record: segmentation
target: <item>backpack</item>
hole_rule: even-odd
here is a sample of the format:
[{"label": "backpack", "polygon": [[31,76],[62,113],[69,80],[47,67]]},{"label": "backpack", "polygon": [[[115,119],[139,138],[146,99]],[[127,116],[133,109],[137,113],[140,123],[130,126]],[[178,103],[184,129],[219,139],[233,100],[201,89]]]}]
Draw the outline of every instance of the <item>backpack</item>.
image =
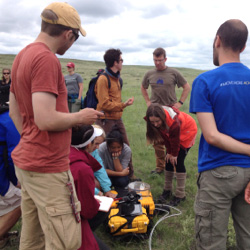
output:
[{"label": "backpack", "polygon": [[[108,87],[110,90],[111,84],[110,79],[107,73],[102,70],[98,70],[98,71],[97,73],[98,75],[90,80],[89,85],[87,92],[86,93],[85,99],[84,97],[82,104],[82,108],[92,108],[96,109],[98,102],[98,100],[95,93],[95,86],[97,81],[100,76],[100,75],[104,75],[107,77],[108,83]],[[119,80],[121,88],[122,88],[123,82],[121,78],[119,78]],[[101,72],[102,73],[98,73],[99,72]]]}]

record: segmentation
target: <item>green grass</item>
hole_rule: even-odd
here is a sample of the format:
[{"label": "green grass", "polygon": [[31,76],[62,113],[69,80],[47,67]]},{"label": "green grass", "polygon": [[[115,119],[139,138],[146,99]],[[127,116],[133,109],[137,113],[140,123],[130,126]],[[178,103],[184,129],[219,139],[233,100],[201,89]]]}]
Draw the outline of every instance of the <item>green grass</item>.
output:
[{"label": "green grass", "polygon": [[[133,105],[126,108],[123,114],[123,119],[127,132],[133,155],[133,163],[136,176],[141,178],[145,182],[151,185],[151,189],[154,199],[161,194],[164,183],[164,176],[151,176],[149,172],[155,168],[155,159],[153,147],[146,144],[145,134],[146,132],[146,125],[143,119],[146,111],[146,104],[140,92],[140,87],[142,79],[147,70],[154,67],[142,66],[128,66],[124,65],[122,72],[122,76],[124,84],[122,93],[123,101],[127,100],[129,97],[134,96],[135,100]],[[193,205],[196,192],[197,162],[200,133],[199,129],[195,144],[189,152],[185,163],[187,170],[187,175],[186,192],[187,198],[185,202],[178,206],[182,213],[180,216],[173,217],[165,220],[159,224],[154,232],[152,240],[152,249],[157,250],[180,250],[195,249],[194,216]],[[84,84],[83,97],[86,92],[89,80],[96,75],[96,71],[100,68],[104,68],[104,64],[100,62],[85,61],[77,60],[60,59],[62,67],[63,73],[67,75],[66,65],[69,60],[76,64],[76,72],[81,74],[84,80]],[[148,240],[143,241],[129,240],[121,242],[117,239],[112,237],[105,231],[105,227],[101,226],[97,232],[98,236],[113,250],[117,249],[122,250],[128,249],[133,250],[148,249]],[[183,75],[191,85],[195,77],[204,71],[185,68],[177,68]],[[230,220],[229,227],[228,240],[227,249],[236,249],[235,244],[235,240],[232,220]],[[14,57],[13,55],[0,55],[0,67],[11,67]],[[189,96],[180,110],[188,113],[189,107]],[[177,95],[179,98],[183,89],[176,89]],[[155,223],[161,217],[155,217],[153,221]],[[7,249],[19,249],[15,246]],[[196,120],[196,116],[190,115]],[[17,227],[20,228],[20,221]]]}]

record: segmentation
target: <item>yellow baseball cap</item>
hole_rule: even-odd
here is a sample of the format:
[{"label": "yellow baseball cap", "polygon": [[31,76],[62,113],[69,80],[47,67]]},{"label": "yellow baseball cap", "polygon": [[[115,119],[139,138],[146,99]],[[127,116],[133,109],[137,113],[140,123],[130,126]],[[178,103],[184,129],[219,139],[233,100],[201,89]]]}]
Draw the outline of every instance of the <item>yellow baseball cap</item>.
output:
[{"label": "yellow baseball cap", "polygon": [[43,16],[43,12],[41,15],[42,20],[48,23],[64,25],[64,26],[76,29],[80,29],[79,30],[82,35],[82,36],[86,36],[86,31],[82,28],[81,23],[80,17],[77,11],[72,6],[67,3],[61,2],[54,2],[50,4],[43,10],[50,10],[54,12],[57,15],[58,19],[56,20],[52,20],[47,18]]}]

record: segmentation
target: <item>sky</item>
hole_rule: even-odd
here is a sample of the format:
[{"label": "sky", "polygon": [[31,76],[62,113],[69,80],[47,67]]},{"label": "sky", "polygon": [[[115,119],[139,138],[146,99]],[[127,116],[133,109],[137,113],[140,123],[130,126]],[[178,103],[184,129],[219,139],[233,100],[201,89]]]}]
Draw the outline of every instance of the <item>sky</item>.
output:
[{"label": "sky", "polygon": [[[212,45],[217,30],[222,23],[229,19],[240,19],[247,25],[250,31],[249,0],[239,0],[235,1],[231,0],[68,0],[67,2],[77,10],[81,18],[83,28],[87,31],[87,37],[80,37],[64,55],[57,57],[64,58],[97,61],[103,61],[103,56],[106,50],[110,48],[118,48],[121,50],[125,65],[153,65],[153,58],[152,54],[155,48],[162,47],[167,51],[167,65],[171,67],[181,67],[207,70],[215,68],[212,61]],[[53,1],[45,0],[0,0],[0,7],[1,11],[0,20],[0,54],[16,54],[24,47],[35,40],[40,31],[41,21],[40,15],[44,8]],[[247,46],[241,57],[241,61],[250,68],[250,38]]]}]

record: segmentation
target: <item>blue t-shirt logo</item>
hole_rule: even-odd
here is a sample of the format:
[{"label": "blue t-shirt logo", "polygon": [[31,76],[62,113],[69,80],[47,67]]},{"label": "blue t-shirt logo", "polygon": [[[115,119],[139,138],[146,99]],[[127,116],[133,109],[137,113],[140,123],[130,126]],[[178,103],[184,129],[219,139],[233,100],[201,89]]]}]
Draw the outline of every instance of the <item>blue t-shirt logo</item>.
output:
[{"label": "blue t-shirt logo", "polygon": [[164,82],[163,79],[158,79],[156,83],[157,84],[161,84],[162,86]]}]

